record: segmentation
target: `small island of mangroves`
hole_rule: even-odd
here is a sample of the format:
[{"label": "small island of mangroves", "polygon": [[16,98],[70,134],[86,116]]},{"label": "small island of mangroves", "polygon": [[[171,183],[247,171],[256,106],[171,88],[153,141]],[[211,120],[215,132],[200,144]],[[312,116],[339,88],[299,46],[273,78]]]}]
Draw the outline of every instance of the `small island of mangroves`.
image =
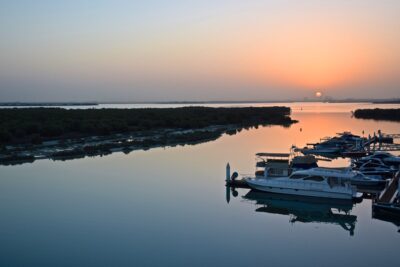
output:
[{"label": "small island of mangroves", "polygon": [[287,127],[296,122],[290,118],[291,109],[287,107],[255,107],[233,108],[187,107],[177,108],[114,109],[74,109],[52,108],[26,108],[0,109],[0,164],[4,165],[19,164],[33,161],[39,159],[49,158],[55,160],[63,160],[108,154],[118,151],[128,153],[133,150],[164,146],[172,146],[199,143],[217,139],[224,133],[234,134],[242,129],[268,125],[279,125]]},{"label": "small island of mangroves", "polygon": [[354,116],[359,119],[370,119],[377,120],[392,121],[399,122],[400,120],[400,109],[381,109],[375,108],[377,109],[358,109],[354,111]]}]

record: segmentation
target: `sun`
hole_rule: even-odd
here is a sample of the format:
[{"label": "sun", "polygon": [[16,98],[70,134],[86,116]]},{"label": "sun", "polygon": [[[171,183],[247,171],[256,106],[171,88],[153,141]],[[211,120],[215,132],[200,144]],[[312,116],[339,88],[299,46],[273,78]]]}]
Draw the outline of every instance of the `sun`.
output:
[{"label": "sun", "polygon": [[322,92],[318,91],[315,93],[316,98],[317,97],[318,98],[322,97]]}]

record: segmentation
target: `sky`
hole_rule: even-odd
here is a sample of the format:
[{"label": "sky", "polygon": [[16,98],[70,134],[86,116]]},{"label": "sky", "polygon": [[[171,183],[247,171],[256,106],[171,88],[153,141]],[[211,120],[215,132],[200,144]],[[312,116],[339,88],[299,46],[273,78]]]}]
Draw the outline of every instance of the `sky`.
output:
[{"label": "sky", "polygon": [[400,1],[396,0],[291,0],[200,0],[156,0],[128,1],[116,0],[78,1],[40,0],[34,1],[0,0],[0,102],[18,101],[22,102],[63,101],[135,102],[149,101],[292,100],[315,97],[315,91],[334,98],[385,98],[400,97]]}]

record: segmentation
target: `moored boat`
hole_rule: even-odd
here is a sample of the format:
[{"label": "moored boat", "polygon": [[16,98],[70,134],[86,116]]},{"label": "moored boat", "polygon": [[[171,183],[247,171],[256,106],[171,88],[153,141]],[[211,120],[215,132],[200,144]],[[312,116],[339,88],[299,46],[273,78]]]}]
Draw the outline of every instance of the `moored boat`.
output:
[{"label": "moored boat", "polygon": [[302,196],[339,199],[353,199],[361,196],[357,193],[357,189],[348,182],[340,179],[340,177],[334,177],[334,175],[325,175],[326,173],[322,175],[314,169],[308,169],[310,170],[295,171],[291,175],[286,177],[266,178],[261,178],[257,177],[253,178],[245,178],[245,180],[250,187],[257,190],[273,193],[277,193]]},{"label": "moored boat", "polygon": [[395,156],[390,153],[382,151],[377,151],[370,155],[362,158],[359,161],[363,163],[364,163],[371,160],[379,160],[385,164],[387,165],[394,166],[399,166],[400,164],[400,158],[399,156]]}]

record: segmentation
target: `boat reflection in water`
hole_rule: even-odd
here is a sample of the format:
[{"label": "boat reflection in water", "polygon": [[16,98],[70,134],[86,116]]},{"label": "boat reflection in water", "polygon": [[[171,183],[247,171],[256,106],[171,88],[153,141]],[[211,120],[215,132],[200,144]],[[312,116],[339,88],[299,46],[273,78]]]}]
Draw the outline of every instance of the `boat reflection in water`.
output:
[{"label": "boat reflection in water", "polygon": [[372,218],[375,219],[386,222],[391,223],[397,227],[397,232],[400,233],[400,219],[399,217],[395,217],[385,214],[380,213],[373,210],[372,211]]},{"label": "boat reflection in water", "polygon": [[318,223],[335,224],[341,226],[344,230],[349,231],[350,235],[353,236],[356,222],[358,216],[349,214],[353,207],[353,202],[344,200],[338,201],[336,200],[309,198],[294,196],[269,193],[251,190],[242,198],[252,201],[255,201],[260,207],[255,210],[258,212],[264,212],[273,214],[290,215],[290,223],[300,222],[305,223]]}]

